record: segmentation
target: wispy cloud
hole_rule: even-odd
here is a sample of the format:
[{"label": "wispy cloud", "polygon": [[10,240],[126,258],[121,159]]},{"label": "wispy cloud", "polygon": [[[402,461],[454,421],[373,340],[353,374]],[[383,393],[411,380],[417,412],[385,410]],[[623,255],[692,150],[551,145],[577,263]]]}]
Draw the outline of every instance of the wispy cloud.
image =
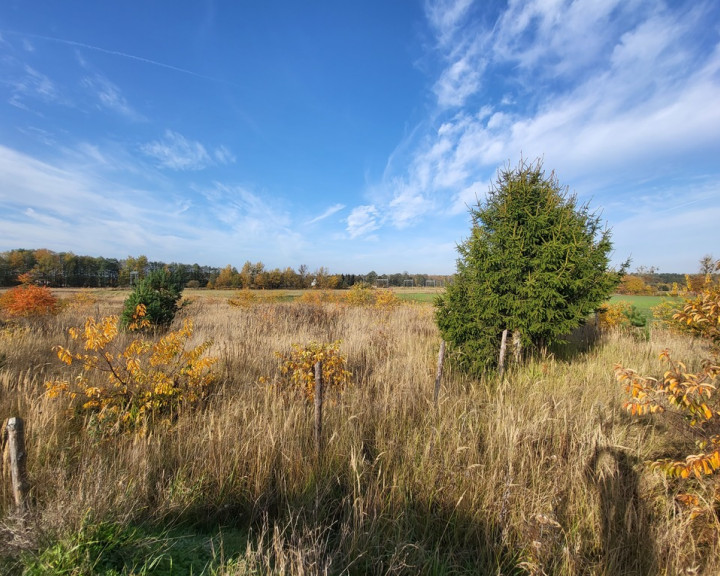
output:
[{"label": "wispy cloud", "polygon": [[246,258],[256,260],[273,255],[278,259],[277,265],[299,259],[305,243],[302,236],[293,231],[291,219],[287,213],[245,188],[217,183],[203,190],[205,202],[195,202],[186,194],[170,194],[152,187],[134,187],[116,182],[108,168],[114,163],[107,151],[87,152],[82,163],[78,165],[76,156],[63,154],[51,160],[42,161],[0,145],[0,226],[0,245],[9,248],[26,245],[29,237],[35,246],[49,246],[58,251],[69,250],[84,254],[122,257],[128,254],[147,254],[151,247],[153,257],[170,262],[181,258],[180,254],[197,254],[199,245],[210,247],[211,256],[202,263],[217,265]]},{"label": "wispy cloud", "polygon": [[232,164],[236,162],[236,158],[229,149],[224,146],[220,146],[214,150],[213,155],[217,163],[222,164]]},{"label": "wispy cloud", "polygon": [[[431,85],[437,102],[420,129],[398,147],[407,161],[402,165],[394,154],[384,178],[367,189],[371,203],[353,208],[346,228],[351,237],[360,237],[386,227],[386,232],[425,223],[429,217],[453,218],[484,198],[498,167],[526,158],[542,157],[547,168],[557,170],[561,181],[605,209],[615,223],[623,222],[638,212],[656,213],[652,203],[664,202],[678,194],[700,199],[712,212],[720,206],[720,194],[711,151],[720,145],[720,108],[708,104],[720,101],[720,44],[715,31],[713,44],[697,37],[704,23],[717,17],[718,10],[709,3],[689,4],[683,9],[667,10],[662,3],[578,0],[528,1],[512,0],[489,21],[487,11],[466,0],[427,2],[425,11],[436,40],[432,51],[441,67]],[[664,185],[680,164],[701,166],[707,173],[699,183],[705,192]],[[672,217],[684,222],[697,205],[675,206]],[[618,234],[625,239],[623,227]]]},{"label": "wispy cloud", "polygon": [[446,108],[462,106],[467,100],[471,96],[479,90],[481,85],[483,70],[486,64],[482,59],[478,57],[477,48],[474,46],[455,60],[445,69],[436,83],[434,89],[439,107]]},{"label": "wispy cloud", "polygon": [[320,221],[324,220],[337,213],[345,208],[345,204],[334,204],[326,209],[324,212],[308,221],[305,223],[308,225],[314,224]]},{"label": "wispy cloud", "polygon": [[262,197],[243,186],[231,185],[215,182],[213,186],[202,189],[202,193],[216,219],[231,228],[251,235],[269,231],[274,228],[278,230],[289,227],[291,220],[286,212],[275,208]]},{"label": "wispy cloud", "polygon": [[376,230],[380,227],[379,218],[379,213],[375,206],[371,205],[359,206],[353,209],[347,219],[347,231],[350,237],[354,239],[361,236],[365,236]]},{"label": "wispy cloud", "polygon": [[197,141],[189,140],[182,135],[171,130],[166,130],[162,139],[145,144],[140,148],[144,153],[154,159],[162,167],[180,171],[201,170],[213,164],[226,164],[235,162],[235,158],[228,149],[222,146],[209,153],[203,144]]},{"label": "wispy cloud", "polygon": [[36,246],[50,246],[58,250],[78,250],[78,238],[88,239],[84,247],[87,254],[124,254],[129,250],[142,249],[150,242],[162,243],[163,236],[171,233],[178,223],[160,217],[170,212],[164,200],[157,200],[149,191],[117,186],[86,165],[72,167],[63,157],[51,162],[41,161],[0,145],[0,187],[4,192],[0,197],[0,244],[7,247],[24,245],[30,237]]},{"label": "wispy cloud", "polygon": [[461,27],[474,0],[438,0],[436,1],[427,1],[425,7],[426,12],[429,23],[435,32],[438,43],[441,47],[452,46],[457,42],[456,36]]},{"label": "wispy cloud", "polygon": [[611,50],[616,40],[615,34],[619,29],[632,27],[641,17],[646,17],[661,5],[615,0],[600,2],[590,0],[558,0],[551,2],[544,2],[540,0],[522,1],[515,0],[510,2],[496,24],[493,34],[492,55],[497,62],[508,61],[518,66],[525,72],[532,71],[534,75],[552,76],[576,74],[589,64],[597,62],[607,50]]},{"label": "wispy cloud", "polygon": [[26,99],[36,99],[46,102],[51,102],[57,100],[59,96],[58,90],[54,82],[47,76],[27,65],[23,66],[23,73],[19,78],[6,80],[12,86],[12,92],[9,103],[17,107],[27,109]]},{"label": "wispy cloud", "polygon": [[82,81],[82,85],[91,92],[98,101],[100,106],[134,121],[143,120],[143,116],[133,109],[126,100],[117,86],[105,77],[98,74],[91,76],[86,76]]},{"label": "wispy cloud", "polygon": [[401,183],[395,187],[395,194],[388,206],[389,217],[393,225],[398,229],[403,229],[415,223],[422,217],[428,213],[433,209],[433,202],[427,197],[417,188],[411,185],[409,186]]},{"label": "wispy cloud", "polygon": [[[235,254],[233,261],[238,261],[238,255],[253,254],[253,259],[264,253],[272,252],[285,258],[285,262],[297,259],[307,245],[305,238],[294,229],[294,222],[289,212],[274,199],[270,199],[244,186],[216,182],[210,187],[200,188],[210,219],[206,219],[200,226],[203,230],[204,241],[209,243],[220,242],[227,244],[227,251]],[[242,260],[251,256],[241,256]]]}]

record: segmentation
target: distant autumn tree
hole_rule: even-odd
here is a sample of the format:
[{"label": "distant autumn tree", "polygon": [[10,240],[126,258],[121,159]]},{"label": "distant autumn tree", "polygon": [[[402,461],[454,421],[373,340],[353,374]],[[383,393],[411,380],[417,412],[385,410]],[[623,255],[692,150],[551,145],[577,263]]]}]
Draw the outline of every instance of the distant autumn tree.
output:
[{"label": "distant autumn tree", "polygon": [[711,254],[707,254],[701,258],[699,262],[700,266],[699,270],[700,274],[705,275],[711,274],[717,270],[720,263],[720,261],[716,261]]},{"label": "distant autumn tree", "polygon": [[652,294],[653,290],[652,287],[645,283],[642,277],[635,275],[629,274],[624,276],[620,284],[617,289],[617,292],[621,294],[634,295]]},{"label": "distant autumn tree", "polygon": [[314,273],[314,287],[318,289],[328,290],[337,288],[340,282],[340,277],[337,275],[331,275],[326,267],[319,267]]},{"label": "distant autumn tree", "polygon": [[229,264],[221,270],[215,282],[215,289],[235,287],[240,284],[240,277],[236,269]]}]

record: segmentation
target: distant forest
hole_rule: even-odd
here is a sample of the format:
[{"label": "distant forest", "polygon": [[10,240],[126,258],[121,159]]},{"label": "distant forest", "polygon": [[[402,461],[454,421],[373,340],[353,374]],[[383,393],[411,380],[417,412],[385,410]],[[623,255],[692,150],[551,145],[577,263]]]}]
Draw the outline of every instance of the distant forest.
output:
[{"label": "distant forest", "polygon": [[239,271],[231,265],[221,268],[197,264],[169,263],[148,260],[146,256],[131,257],[120,259],[76,255],[71,252],[56,252],[46,249],[16,249],[0,253],[0,286],[5,287],[17,285],[20,274],[30,273],[36,283],[52,287],[129,287],[153,270],[168,268],[181,276],[188,288],[273,289],[300,289],[314,287],[323,289],[346,288],[360,282],[376,285],[400,287],[405,286],[443,286],[452,276],[407,273],[379,274],[374,271],[363,274],[331,274],[324,266],[311,272],[305,264],[296,268],[266,269],[262,262],[252,263],[248,260]]}]

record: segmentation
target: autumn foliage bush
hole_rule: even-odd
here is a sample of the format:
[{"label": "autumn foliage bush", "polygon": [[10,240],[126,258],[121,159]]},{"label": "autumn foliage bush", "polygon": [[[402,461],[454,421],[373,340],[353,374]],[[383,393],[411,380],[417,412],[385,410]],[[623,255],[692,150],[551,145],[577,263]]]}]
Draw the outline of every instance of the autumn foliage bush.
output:
[{"label": "autumn foliage bush", "polygon": [[[136,337],[127,344],[121,344],[119,327],[120,321],[116,315],[97,320],[88,317],[82,329],[70,328],[68,333],[72,341],[80,343],[80,349],[71,350],[60,345],[56,347],[57,357],[68,366],[78,365],[82,368],[80,374],[72,380],[55,380],[46,382],[47,393],[49,397],[67,396],[76,404],[75,409],[82,414],[89,414],[104,433],[119,432],[130,430],[143,431],[156,420],[169,420],[180,407],[196,406],[206,398],[216,377],[212,367],[216,360],[205,355],[212,342],[207,341],[193,348],[188,348],[188,343],[193,334],[193,323],[187,320],[181,329],[169,332],[157,341]],[[132,328],[147,327],[144,307],[139,305],[131,323]]]},{"label": "autumn foliage bush", "polygon": [[243,308],[249,307],[258,302],[258,298],[253,292],[248,289],[243,289],[245,290],[237,291],[230,299],[229,297],[228,302],[231,306]]},{"label": "autumn foliage bush", "polygon": [[392,309],[400,304],[400,300],[396,294],[391,290],[387,289],[378,289],[363,283],[359,283],[352,286],[348,292],[343,295],[342,301],[350,305],[359,306],[367,306],[382,309]]},{"label": "autumn foliage bush", "polygon": [[317,305],[329,303],[337,303],[339,299],[335,293],[329,290],[309,290],[304,292],[303,292],[297,301],[305,304],[312,304]]},{"label": "autumn foliage bush", "polygon": [[279,376],[276,382],[280,389],[300,391],[304,397],[310,400],[314,399],[315,391],[315,363],[321,362],[321,371],[324,390],[339,392],[349,385],[351,380],[351,374],[347,367],[347,359],[340,351],[340,342],[322,343],[312,342],[306,345],[293,344],[290,353],[275,353],[281,362],[279,372]]},{"label": "autumn foliage bush", "polygon": [[53,295],[49,288],[35,285],[30,274],[24,274],[19,277],[20,285],[7,291],[0,296],[0,309],[11,318],[34,318],[53,315],[59,311],[58,299]]},{"label": "autumn foliage bush", "polygon": [[609,304],[604,304],[599,311],[599,317],[600,327],[605,330],[609,329],[638,327],[642,327],[646,325],[646,318],[639,312],[635,306],[625,301],[618,301],[620,302]]},{"label": "autumn foliage bush", "polygon": [[623,383],[630,397],[624,406],[631,415],[660,414],[679,431],[695,440],[698,452],[687,456],[683,459],[659,459],[652,464],[669,475],[684,478],[711,475],[720,470],[720,398],[717,393],[716,383],[720,368],[720,286],[707,286],[703,292],[695,298],[686,301],[682,309],[673,315],[670,326],[709,341],[712,345],[712,356],[704,362],[701,370],[689,370],[684,362],[673,360],[669,350],[662,351],[661,359],[670,366],[660,378],[639,375],[636,371],[618,364],[615,368],[616,378]]}]

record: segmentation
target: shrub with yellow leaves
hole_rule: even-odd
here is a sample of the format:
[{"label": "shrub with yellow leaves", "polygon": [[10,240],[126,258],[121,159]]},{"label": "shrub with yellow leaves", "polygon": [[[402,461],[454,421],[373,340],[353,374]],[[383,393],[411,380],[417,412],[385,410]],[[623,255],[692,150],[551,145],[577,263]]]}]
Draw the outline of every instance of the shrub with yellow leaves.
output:
[{"label": "shrub with yellow leaves", "polygon": [[246,308],[250,307],[254,304],[257,303],[258,299],[256,295],[248,289],[245,289],[240,291],[236,291],[234,295],[228,299],[228,304],[234,307]]},{"label": "shrub with yellow leaves", "polygon": [[390,310],[400,305],[401,301],[399,297],[392,290],[386,289],[379,289],[376,293],[375,303],[374,304],[376,308],[383,310]]},{"label": "shrub with yellow leaves", "polygon": [[[169,332],[157,340],[136,337],[125,346],[118,343],[119,321],[118,316],[109,316],[98,320],[88,317],[82,329],[70,328],[68,332],[71,339],[82,343],[82,350],[74,351],[58,345],[55,349],[59,359],[68,366],[79,365],[82,371],[74,381],[58,380],[46,382],[47,395],[51,397],[66,396],[75,401],[79,412],[92,414],[104,434],[128,430],[145,431],[148,426],[158,421],[169,421],[182,406],[195,406],[206,399],[216,376],[212,368],[217,359],[205,355],[212,342],[208,341],[191,349],[186,349],[193,332],[192,321],[186,320],[181,329]],[[139,328],[146,324],[144,307],[138,306],[133,321]]]},{"label": "shrub with yellow leaves", "polygon": [[662,302],[651,308],[655,324],[658,325],[676,330],[678,327],[673,318],[680,310],[681,307],[685,305],[685,300],[677,297],[671,297],[663,300]]},{"label": "shrub with yellow leaves", "polygon": [[598,311],[599,325],[601,329],[606,330],[629,326],[629,320],[625,312],[629,309],[630,305],[626,301],[621,301],[614,304],[605,303]]},{"label": "shrub with yellow leaves", "polygon": [[653,463],[653,467],[662,470],[668,475],[683,478],[711,475],[720,470],[720,405],[715,384],[720,371],[719,349],[720,339],[720,288],[708,284],[702,294],[684,303],[681,310],[675,312],[669,321],[670,325],[708,340],[715,346],[713,357],[705,361],[701,370],[694,372],[689,371],[684,363],[672,359],[668,350],[662,352],[661,359],[670,365],[661,379],[639,375],[633,370],[616,365],[615,370],[617,380],[623,383],[630,398],[624,405],[631,415],[642,415],[652,413],[668,413],[667,420],[675,424],[696,441],[699,453],[690,455],[682,460],[662,459]]},{"label": "shrub with yellow leaves", "polygon": [[280,388],[288,390],[299,390],[308,400],[313,400],[315,392],[315,364],[321,361],[323,386],[324,390],[339,392],[349,385],[351,380],[351,372],[347,370],[347,359],[340,351],[340,340],[332,343],[322,343],[312,342],[308,345],[293,344],[290,353],[275,353],[281,362],[277,384]]},{"label": "shrub with yellow leaves", "polygon": [[327,290],[309,290],[303,292],[297,300],[299,302],[307,304],[312,304],[316,305],[328,303],[337,303],[339,299],[334,292]]},{"label": "shrub with yellow leaves", "polygon": [[343,295],[343,301],[349,305],[373,307],[383,310],[388,310],[394,308],[399,305],[401,301],[395,293],[389,289],[378,289],[362,282],[353,285],[346,294]]},{"label": "shrub with yellow leaves", "polygon": [[686,301],[682,309],[673,315],[674,323],[697,336],[711,341],[716,348],[716,352],[720,352],[717,348],[720,347],[720,285],[712,285],[708,284],[701,294]]},{"label": "shrub with yellow leaves", "polygon": [[600,328],[604,330],[640,328],[646,325],[646,318],[637,309],[634,305],[626,301],[620,301],[613,303],[607,303],[601,306],[598,312]]},{"label": "shrub with yellow leaves", "polygon": [[366,306],[373,305],[376,300],[375,289],[370,285],[364,282],[360,282],[351,286],[349,290],[343,296],[343,301],[350,305],[357,306]]},{"label": "shrub with yellow leaves", "polygon": [[675,417],[669,420],[696,439],[700,453],[687,456],[684,460],[663,459],[655,461],[652,466],[663,471],[670,476],[686,478],[692,475],[699,478],[705,475],[711,475],[720,469],[720,407],[714,383],[720,371],[720,366],[707,361],[699,373],[688,373],[684,363],[672,361],[669,351],[665,349],[660,358],[670,365],[670,369],[665,372],[662,380],[638,375],[635,371],[618,365],[615,369],[617,381],[623,382],[630,398],[624,405],[627,411],[634,415],[639,415],[669,412]]}]

